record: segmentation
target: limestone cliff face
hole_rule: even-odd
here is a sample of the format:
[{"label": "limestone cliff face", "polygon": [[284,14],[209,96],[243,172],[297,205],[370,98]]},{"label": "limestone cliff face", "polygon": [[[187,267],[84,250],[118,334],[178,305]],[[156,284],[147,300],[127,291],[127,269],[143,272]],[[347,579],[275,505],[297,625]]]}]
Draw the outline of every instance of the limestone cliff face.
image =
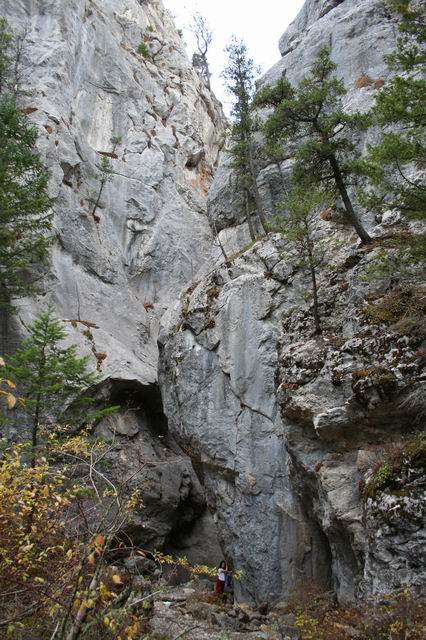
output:
[{"label": "limestone cliff face", "polygon": [[[368,283],[363,276],[379,255],[377,248],[361,249],[354,232],[343,223],[338,202],[328,216],[318,217],[314,236],[327,244],[327,257],[319,272],[323,336],[314,336],[310,303],[305,301],[310,284],[294,249],[273,233],[251,246],[234,176],[224,162],[218,170],[209,195],[208,215],[232,261],[215,267],[182,295],[182,303],[161,334],[161,387],[172,431],[191,447],[192,455],[202,469],[210,506],[216,514],[220,539],[229,557],[244,573],[239,596],[257,601],[287,594],[306,578],[332,585],[341,601],[389,591],[403,585],[425,583],[426,567],[419,559],[425,534],[424,470],[402,465],[393,487],[365,499],[365,484],[400,451],[405,439],[424,426],[424,317],[413,312],[420,326],[369,319],[367,302],[390,306],[389,281]],[[366,110],[387,77],[383,54],[395,48],[395,28],[379,0],[308,0],[298,18],[280,40],[282,58],[261,81],[272,82],[284,72],[296,83],[306,73],[321,45],[328,44],[348,90],[347,108]],[[279,165],[259,165],[258,183],[266,210],[272,214],[288,182],[290,162]],[[410,226],[391,214],[375,220],[369,212],[359,212],[373,237]],[[425,289],[418,283],[407,296],[421,300]],[[371,130],[361,144],[375,135]]]},{"label": "limestone cliff face", "polygon": [[[20,74],[25,95],[22,104],[39,130],[38,145],[50,174],[50,191],[55,200],[55,239],[51,268],[44,281],[47,294],[36,301],[22,301],[18,315],[26,322],[34,316],[38,306],[53,303],[60,318],[77,321],[68,324],[70,338],[97,363],[91,351],[98,353],[104,383],[99,394],[107,401],[114,399],[123,406],[113,424],[101,425],[102,432],[115,431],[122,445],[115,464],[119,477],[134,477],[139,468],[138,484],[148,491],[141,542],[157,545],[180,545],[179,532],[206,513],[203,492],[190,463],[168,433],[156,384],[158,322],[209,254],[212,235],[206,218],[206,196],[223,141],[224,119],[220,105],[190,65],[181,37],[161,2],[128,0],[2,0],[0,12],[6,17],[16,34],[25,34]],[[100,194],[100,163],[104,156],[111,162],[112,179]],[[216,561],[215,532],[202,545],[211,547],[209,559]],[[22,326],[15,318],[5,339],[12,341],[14,329],[21,333]],[[143,41],[152,53],[148,59],[136,51]]]},{"label": "limestone cliff face", "polygon": [[[46,300],[54,303],[61,318],[69,319],[70,338],[86,353],[100,352],[103,380],[98,396],[122,405],[122,411],[98,430],[109,438],[114,432],[121,446],[112,463],[114,473],[142,486],[146,509],[131,531],[143,544],[188,550],[194,558],[215,561],[221,552],[217,545],[214,520],[224,554],[244,576],[237,588],[239,597],[255,601],[288,595],[301,580],[313,579],[332,586],[342,601],[425,581],[426,571],[421,554],[424,543],[424,471],[404,466],[391,491],[378,491],[365,501],[361,494],[372,475],[424,421],[424,331],[420,319],[412,324],[371,323],[364,311],[368,300],[387,306],[388,283],[369,284],[362,278],[378,251],[361,249],[353,231],[343,224],[337,205],[330,219],[318,219],[315,234],[329,243],[327,261],[319,275],[323,337],[313,336],[310,306],[305,297],[310,284],[293,249],[273,233],[247,249],[249,238],[233,176],[224,161],[215,173],[226,125],[219,105],[191,67],[169,15],[157,0],[3,0],[2,9],[16,31],[27,29],[23,66],[25,82],[31,91],[24,104],[40,131],[39,146],[50,172],[57,236],[44,299],[23,302],[19,315],[27,321]],[[395,31],[379,0],[309,0],[280,42],[282,58],[262,80],[270,83],[285,71],[293,82],[304,76],[321,44],[329,44],[348,89],[348,106],[365,110],[387,76],[382,54],[395,47]],[[291,168],[258,163],[259,185],[265,208],[273,214]],[[388,215],[377,221],[367,212],[360,212],[372,235],[383,235],[390,226],[407,224]],[[114,174],[99,198],[99,166],[103,156],[109,158]],[[216,228],[231,260],[226,266],[210,228]],[[82,335],[82,321],[93,323],[93,340]],[[136,52],[142,40],[153,52],[150,60]],[[417,283],[407,299],[425,296]],[[159,372],[157,337],[160,343]]]},{"label": "limestone cliff face", "polygon": [[[55,199],[55,229],[57,237],[49,286],[49,300],[54,302],[61,317],[87,319],[99,325],[96,337],[100,349],[108,354],[103,368],[107,376],[153,382],[156,378],[156,336],[158,319],[205,259],[212,241],[205,214],[206,195],[222,141],[224,121],[219,104],[194,72],[170,16],[160,2],[97,0],[4,0],[1,10],[17,33],[26,32],[21,74],[29,95],[24,104],[40,131],[39,146],[51,175],[50,190]],[[114,176],[102,192],[98,208],[93,212],[100,188],[99,167],[103,155],[110,159]],[[137,53],[137,46],[145,40],[154,57],[149,59]],[[112,138],[121,138],[113,154]]]}]

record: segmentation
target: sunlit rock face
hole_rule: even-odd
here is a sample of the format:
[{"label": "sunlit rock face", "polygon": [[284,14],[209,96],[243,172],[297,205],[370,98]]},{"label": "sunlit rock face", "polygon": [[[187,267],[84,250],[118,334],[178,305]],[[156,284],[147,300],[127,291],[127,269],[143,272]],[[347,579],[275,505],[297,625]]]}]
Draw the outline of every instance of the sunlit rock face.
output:
[{"label": "sunlit rock face", "polygon": [[330,47],[334,59],[338,66],[337,74],[344,78],[346,84],[351,87],[361,75],[368,75],[374,80],[387,77],[388,73],[382,56],[394,49],[396,42],[396,34],[384,2],[380,0],[307,0],[304,6],[297,17],[280,39],[279,47],[282,58],[267,74],[267,78],[278,77],[284,69],[291,81],[299,81],[307,71],[318,49],[325,44]]},{"label": "sunlit rock face", "polygon": [[[16,33],[25,35],[19,75],[22,89],[21,103],[39,132],[38,147],[50,173],[50,193],[55,199],[55,240],[52,252],[52,263],[44,281],[46,294],[37,300],[23,300],[18,315],[27,323],[42,305],[53,303],[60,318],[72,321],[67,324],[70,341],[77,342],[94,366],[98,363],[105,383],[100,393],[106,403],[119,387],[139,390],[138,413],[126,411],[126,403],[135,393],[125,393],[123,411],[114,423],[114,430],[123,445],[114,464],[117,478],[131,476],[141,465],[140,487],[150,486],[142,540],[146,543],[185,546],[184,527],[191,534],[191,524],[205,519],[205,497],[190,461],[162,428],[163,415],[154,402],[158,353],[156,344],[159,319],[193,277],[210,252],[212,234],[206,218],[206,197],[222,145],[225,122],[220,105],[190,65],[184,44],[162,3],[126,0],[2,0],[0,11]],[[6,349],[11,348],[22,328],[15,317],[2,339]],[[209,554],[204,560],[217,561],[218,550],[213,543],[215,525],[209,520],[213,533],[204,545]],[[100,166],[103,158],[110,162],[112,177],[101,191]],[[136,52],[143,41],[152,54],[147,58]],[[173,532],[178,532],[179,541],[173,539]]]},{"label": "sunlit rock face", "polygon": [[[338,204],[316,220],[313,238],[326,246],[323,263],[318,271],[323,336],[314,335],[309,274],[300,266],[300,256],[282,237],[272,234],[251,244],[235,177],[225,156],[209,192],[208,215],[230,263],[213,266],[207,276],[200,276],[182,295],[182,305],[165,318],[160,336],[160,382],[171,431],[187,444],[204,477],[209,502],[218,522],[219,536],[228,558],[245,574],[238,588],[238,597],[258,602],[287,596],[300,584],[310,580],[334,589],[341,602],[425,583],[425,563],[418,558],[421,541],[425,539],[424,465],[402,466],[377,495],[365,488],[389,460],[400,460],[404,443],[424,427],[425,328],[421,313],[413,323],[370,321],[366,308],[371,300],[387,308],[390,281],[369,281],[364,274],[378,261],[378,248],[361,249],[356,234],[344,221]],[[367,110],[388,76],[382,55],[395,47],[395,28],[380,1],[309,1],[280,41],[282,58],[261,80],[271,83],[285,72],[294,83],[304,77],[321,45],[328,45],[348,91],[345,101],[349,109]],[[257,153],[258,183],[266,212],[273,216],[291,177],[291,161],[271,165]],[[416,226],[385,215],[380,220],[363,211],[358,212],[373,236]],[[372,130],[358,140],[360,149],[377,134]],[[424,290],[419,281],[410,295],[420,301]],[[216,241],[216,260],[220,262],[221,249]]]},{"label": "sunlit rock face", "polygon": [[[61,317],[89,320],[100,326],[95,335],[101,350],[107,352],[104,374],[150,382],[156,379],[156,339],[158,319],[201,265],[210,248],[211,236],[205,213],[206,196],[222,143],[224,120],[220,106],[190,65],[183,43],[168,13],[160,2],[97,0],[4,0],[2,10],[16,33],[26,33],[20,74],[23,88],[30,94],[22,100],[39,132],[39,148],[50,172],[50,193],[56,198],[55,211],[56,240],[48,286],[48,299],[54,303]],[[109,159],[114,174],[100,195],[98,208],[94,209],[100,190],[100,164],[103,157]],[[138,45],[145,40],[154,57],[149,59],[137,53]],[[33,315],[32,302],[24,305],[23,314]]]},{"label": "sunlit rock face", "polygon": [[[50,188],[55,199],[55,238],[51,269],[45,274],[46,294],[37,301],[22,301],[19,316],[27,322],[44,303],[52,302],[69,328],[70,339],[99,363],[103,380],[98,391],[101,401],[121,404],[120,413],[97,428],[108,439],[115,433],[119,446],[110,464],[113,477],[142,487],[146,508],[131,532],[140,543],[186,553],[195,560],[216,562],[221,554],[244,575],[236,587],[238,599],[256,602],[284,597],[309,579],[334,589],[341,602],[425,582],[425,567],[420,551],[424,542],[424,471],[408,466],[381,492],[365,492],[373,474],[424,421],[424,330],[419,320],[407,324],[371,323],[365,314],[366,298],[387,304],[388,282],[368,283],[364,272],[378,259],[378,249],[363,250],[337,208],[317,220],[313,237],[326,243],[326,258],[318,273],[323,336],[314,336],[308,274],[301,268],[299,255],[278,235],[271,234],[251,246],[236,184],[225,156],[215,174],[226,126],[220,106],[191,67],[174,24],[160,2],[129,0],[3,0],[2,10],[17,32],[26,32],[21,78],[29,92],[21,100],[39,131],[39,148],[51,173]],[[395,46],[395,30],[379,0],[310,0],[280,41],[282,58],[262,79],[271,83],[285,71],[295,83],[304,75],[321,45],[328,44],[348,89],[347,106],[366,110],[388,76],[381,56]],[[291,175],[291,160],[272,166],[257,153],[259,187],[268,215],[274,213]],[[376,236],[401,227],[401,218],[376,220],[366,212],[360,212],[370,232]],[[112,178],[101,192],[100,164],[103,157],[111,162]],[[137,52],[141,41],[152,51],[150,59]],[[10,341],[18,319],[12,321],[4,342]],[[414,300],[425,295],[416,283]],[[370,131],[359,147],[375,135]]]}]

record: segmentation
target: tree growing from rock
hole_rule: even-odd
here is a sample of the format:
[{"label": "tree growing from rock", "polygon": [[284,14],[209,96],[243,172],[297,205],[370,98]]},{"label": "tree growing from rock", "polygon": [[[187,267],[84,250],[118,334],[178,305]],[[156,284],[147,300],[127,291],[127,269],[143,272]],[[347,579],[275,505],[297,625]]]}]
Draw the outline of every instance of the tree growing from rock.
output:
[{"label": "tree growing from rock", "polygon": [[277,158],[277,150],[286,146],[287,153],[295,158],[293,180],[295,184],[305,184],[307,188],[319,187],[328,192],[332,189],[341,197],[347,217],[363,243],[368,243],[371,239],[356,211],[348,189],[355,176],[355,170],[352,163],[355,151],[352,135],[354,131],[363,124],[363,118],[357,114],[351,115],[343,110],[342,99],[346,92],[343,82],[334,76],[336,65],[331,59],[328,48],[322,47],[307,76],[295,87],[284,76],[274,85],[266,87],[259,91],[254,100],[255,106],[273,109],[264,124],[263,130],[272,156]]},{"label": "tree growing from rock", "polygon": [[114,137],[110,139],[113,146],[112,152],[103,153],[101,159],[99,167],[99,174],[96,176],[99,181],[99,189],[95,199],[94,200],[91,214],[95,222],[99,224],[101,218],[97,215],[97,211],[100,205],[102,195],[105,188],[108,183],[112,182],[114,172],[110,158],[117,158],[116,151],[117,146],[121,144],[123,138],[119,137]]},{"label": "tree growing from rock", "polygon": [[286,211],[286,215],[278,215],[273,218],[269,228],[282,234],[296,249],[300,257],[299,266],[309,271],[312,287],[313,317],[316,334],[321,334],[322,330],[319,307],[317,267],[324,262],[324,247],[321,241],[315,240],[314,229],[315,223],[318,219],[320,209],[324,207],[326,200],[324,193],[318,189],[309,189],[296,183],[281,204],[281,208]]},{"label": "tree growing from rock", "polygon": [[[238,177],[240,191],[242,196],[251,239],[255,240],[260,227],[266,233],[266,218],[257,185],[253,154],[253,134],[256,128],[256,124],[251,107],[255,86],[255,77],[259,72],[253,60],[249,57],[246,45],[234,37],[226,49],[228,56],[228,62],[222,74],[228,91],[234,98],[231,114],[233,120],[231,130],[229,151],[231,158],[229,166],[235,169]],[[251,212],[252,208],[256,210],[253,218]]]},{"label": "tree growing from rock", "polygon": [[362,170],[368,177],[369,187],[363,194],[366,205],[381,212],[387,209],[400,211],[410,217],[424,219],[426,211],[426,181],[424,173],[426,162],[426,111],[425,106],[426,84],[425,70],[426,66],[426,8],[424,4],[408,0],[388,0],[388,5],[394,15],[398,19],[399,35],[396,51],[386,57],[390,69],[396,73],[377,95],[373,109],[373,117],[383,130],[379,144],[369,146],[368,156],[361,163]]},{"label": "tree growing from rock", "polygon": [[197,13],[193,15],[190,31],[194,34],[197,48],[192,57],[192,63],[203,79],[206,85],[210,89],[211,87],[211,75],[208,57],[208,51],[213,39],[213,34],[205,18],[201,14]]},{"label": "tree growing from rock", "polygon": [[1,18],[0,23],[0,307],[11,308],[12,299],[28,296],[36,291],[36,267],[48,259],[49,235],[52,222],[51,206],[52,201],[48,194],[48,174],[35,147],[37,139],[37,131],[19,107],[11,87],[13,72],[13,35],[8,29],[7,22]]},{"label": "tree growing from rock", "polygon": [[143,42],[140,42],[137,48],[137,52],[145,58],[149,59],[152,56],[151,51],[149,47],[144,40]]}]

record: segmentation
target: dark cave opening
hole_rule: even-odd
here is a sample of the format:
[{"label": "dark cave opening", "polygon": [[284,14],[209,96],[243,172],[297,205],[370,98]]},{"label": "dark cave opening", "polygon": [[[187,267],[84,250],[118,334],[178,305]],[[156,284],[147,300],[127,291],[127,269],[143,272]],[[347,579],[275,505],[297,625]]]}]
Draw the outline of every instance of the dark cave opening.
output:
[{"label": "dark cave opening", "polygon": [[[185,555],[192,564],[215,564],[221,552],[218,546],[216,526],[207,508],[201,461],[198,465],[184,448],[180,446],[169,431],[167,418],[164,412],[161,391],[158,384],[141,384],[138,380],[108,379],[97,389],[96,398],[103,406],[114,405],[120,406],[119,412],[99,424],[98,433],[107,439],[117,436],[117,450],[114,469],[119,476],[131,478],[132,486],[141,487],[144,507],[139,516],[139,521],[129,523],[124,533],[136,544],[149,551],[157,549],[173,556]],[[188,576],[184,573],[179,576],[179,581],[185,581]]]},{"label": "dark cave opening", "polygon": [[153,436],[159,436],[166,438],[169,434],[167,417],[164,413],[161,392],[158,384],[154,383],[145,385],[136,380],[109,379],[108,382],[109,389],[106,390],[108,395],[109,404],[120,406],[120,411],[130,411],[135,413],[140,421],[147,427]]}]

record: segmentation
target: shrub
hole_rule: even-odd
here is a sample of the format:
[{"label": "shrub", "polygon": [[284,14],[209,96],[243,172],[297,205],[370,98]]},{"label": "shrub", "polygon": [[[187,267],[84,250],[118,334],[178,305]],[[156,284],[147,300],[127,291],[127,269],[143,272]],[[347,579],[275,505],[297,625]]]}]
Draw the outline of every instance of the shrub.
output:
[{"label": "shrub", "polygon": [[[46,456],[29,465],[26,446],[13,446],[3,450],[0,467],[0,636],[15,640],[46,640],[52,637],[74,640],[85,635],[90,630],[91,638],[116,638],[121,632],[127,638],[136,638],[142,629],[141,620],[135,618],[140,609],[125,606],[130,594],[130,589],[121,610],[115,608],[125,592],[129,578],[120,572],[111,570],[106,560],[114,545],[114,537],[120,522],[133,507],[132,497],[126,498],[117,487],[103,481],[97,470],[97,462],[106,454],[105,447],[92,445],[88,440],[78,437],[63,447],[57,443],[45,451]],[[97,511],[96,523],[93,514],[94,508],[98,509],[107,491],[119,514],[117,519]],[[57,463],[63,455],[78,460],[79,471],[74,479],[66,467],[60,468]],[[87,495],[90,495],[90,508],[87,508]]]},{"label": "shrub", "polygon": [[[299,590],[301,600],[295,595],[290,604],[282,613],[286,615],[290,612],[295,614],[295,625],[298,630],[300,640],[352,640],[356,638],[363,640],[379,639],[384,640],[422,640],[424,636],[424,626],[426,622],[426,605],[420,594],[407,589],[397,594],[386,595],[380,598],[380,602],[371,602],[367,604],[355,606],[336,606],[332,598],[320,598],[311,591],[312,585],[308,582],[306,591]],[[327,596],[327,592],[322,595]]]},{"label": "shrub", "polygon": [[400,443],[399,446],[394,444],[392,449],[385,448],[387,459],[382,458],[376,465],[370,478],[363,484],[362,491],[364,499],[375,498],[379,491],[386,489],[391,489],[394,485],[404,487],[405,479],[414,470],[419,470],[426,467],[426,433],[421,432],[417,434],[405,443]]},{"label": "shrub", "polygon": [[[132,521],[134,512],[143,509],[141,492],[126,483],[114,484],[106,477],[101,464],[117,445],[108,445],[102,441],[92,442],[86,437],[77,436],[64,442],[53,438],[33,465],[29,464],[30,453],[25,445],[3,446],[0,459],[0,637],[10,640],[81,640],[86,637],[95,640],[133,639],[144,637],[151,612],[149,604],[152,593],[141,586],[138,572],[118,566],[117,557],[136,556],[146,557],[144,550],[136,547],[123,531]],[[186,568],[192,576],[215,574],[216,570],[204,565],[190,566],[185,558],[174,558],[156,552],[155,557],[156,564]]]},{"label": "shrub", "polygon": [[426,335],[426,290],[424,286],[404,285],[394,289],[378,300],[369,302],[362,312],[369,323],[376,324],[385,323],[393,326],[396,331],[401,334],[408,334],[418,339],[423,339]]},{"label": "shrub", "polygon": [[144,57],[148,59],[152,57],[152,55],[150,49],[146,43],[145,42],[141,42],[138,46],[137,48],[137,52]]}]

